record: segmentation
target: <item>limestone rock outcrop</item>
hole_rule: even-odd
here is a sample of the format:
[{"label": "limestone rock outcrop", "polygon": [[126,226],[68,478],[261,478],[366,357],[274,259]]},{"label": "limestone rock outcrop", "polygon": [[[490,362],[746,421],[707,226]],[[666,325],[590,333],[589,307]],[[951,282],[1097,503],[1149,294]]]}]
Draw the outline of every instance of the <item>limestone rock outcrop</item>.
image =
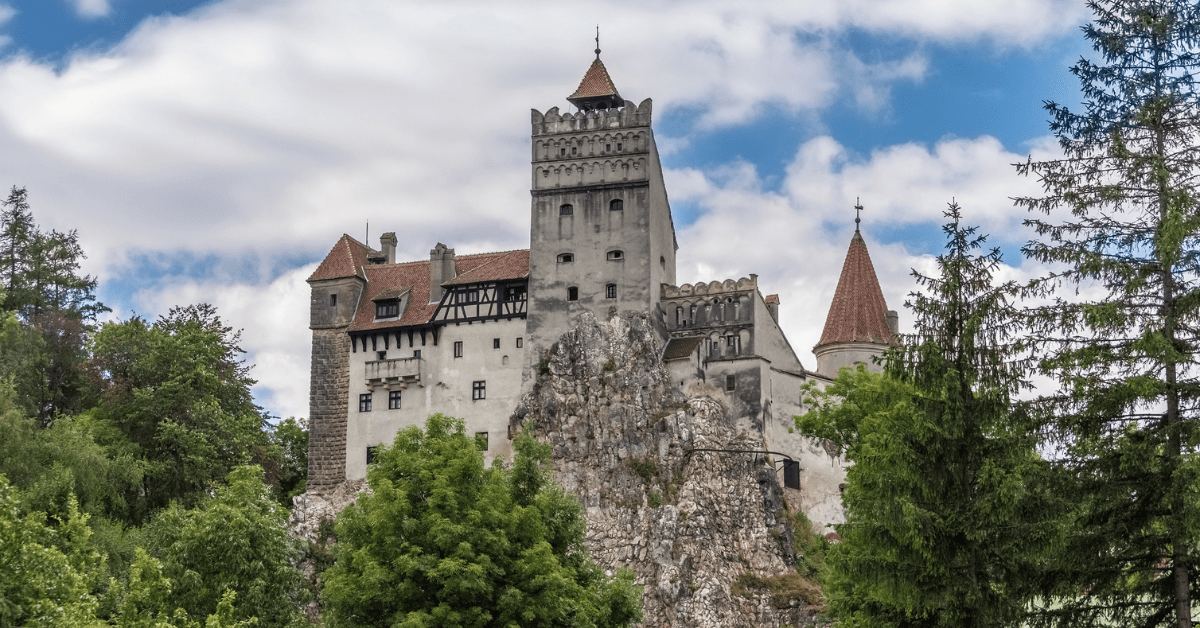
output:
[{"label": "limestone rock outcrop", "polygon": [[577,324],[554,344],[540,364],[532,390],[523,397],[511,420],[510,430],[532,429],[539,439],[552,444],[557,479],[585,508],[588,527],[586,543],[595,561],[609,571],[624,567],[634,570],[645,589],[643,626],[735,627],[798,626],[815,621],[816,609],[803,602],[782,603],[768,595],[736,595],[731,592],[742,573],[768,577],[794,573],[790,531],[784,519],[785,503],[774,469],[764,456],[689,451],[698,448],[762,450],[762,435],[749,424],[730,419],[721,403],[709,397],[686,398],[674,385],[660,358],[662,347],[645,314],[627,313],[601,321],[584,312]]}]

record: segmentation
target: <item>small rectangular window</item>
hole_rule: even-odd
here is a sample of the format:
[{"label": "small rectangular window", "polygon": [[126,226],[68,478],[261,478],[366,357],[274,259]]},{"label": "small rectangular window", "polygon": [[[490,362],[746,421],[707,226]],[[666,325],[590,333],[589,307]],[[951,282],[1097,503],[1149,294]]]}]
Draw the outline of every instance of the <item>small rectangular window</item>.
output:
[{"label": "small rectangular window", "polygon": [[399,302],[395,300],[390,300],[376,303],[376,318],[393,318],[399,316]]},{"label": "small rectangular window", "polygon": [[493,348],[496,349],[500,349],[500,345],[501,341],[498,337],[493,340]]},{"label": "small rectangular window", "polygon": [[401,397],[402,391],[397,390],[393,391],[389,391],[388,398],[388,409],[401,409]]},{"label": "small rectangular window", "polygon": [[725,379],[725,391],[734,391],[736,382],[735,375],[727,375]]},{"label": "small rectangular window", "polygon": [[370,446],[366,448],[366,463],[369,465],[375,462],[379,451],[379,446]]},{"label": "small rectangular window", "polygon": [[569,253],[565,253],[557,255],[557,263],[573,263],[573,254]]},{"label": "small rectangular window", "polygon": [[520,301],[526,298],[526,286],[510,286],[505,289],[505,301]]},{"label": "small rectangular window", "polygon": [[607,253],[607,259],[611,261],[619,261],[623,260],[623,251],[619,250],[612,250]]},{"label": "small rectangular window", "polygon": [[337,295],[335,292],[334,294],[330,294],[330,306],[334,308],[337,304]]},{"label": "small rectangular window", "polygon": [[522,348],[523,344],[523,338],[521,337],[517,337],[515,343],[516,348]]},{"label": "small rectangular window", "polygon": [[568,287],[568,301],[578,301],[578,287]]},{"label": "small rectangular window", "polygon": [[488,432],[484,431],[485,432],[475,432],[475,442],[476,446],[479,451],[487,451],[489,445],[488,440]]},{"label": "small rectangular window", "polygon": [[381,361],[386,360],[387,351],[377,351],[377,359]]},{"label": "small rectangular window", "polygon": [[454,303],[474,303],[478,302],[478,290],[463,290],[455,293],[454,298]]},{"label": "small rectangular window", "polygon": [[455,341],[453,345],[453,350],[454,358],[459,358],[463,357],[463,341]]},{"label": "small rectangular window", "polygon": [[573,215],[573,206],[570,204],[564,204],[560,206],[560,215]]},{"label": "small rectangular window", "polygon": [[414,350],[413,353],[413,358],[419,359],[423,356],[421,354],[421,350]]},{"label": "small rectangular window", "polygon": [[486,381],[474,381],[472,384],[472,400],[483,400],[486,396]]},{"label": "small rectangular window", "polygon": [[611,299],[615,299],[617,296],[617,289],[616,284],[607,284],[605,290],[605,294],[606,298]]},{"label": "small rectangular window", "polygon": [[370,412],[372,409],[372,393],[359,394],[359,412]]}]

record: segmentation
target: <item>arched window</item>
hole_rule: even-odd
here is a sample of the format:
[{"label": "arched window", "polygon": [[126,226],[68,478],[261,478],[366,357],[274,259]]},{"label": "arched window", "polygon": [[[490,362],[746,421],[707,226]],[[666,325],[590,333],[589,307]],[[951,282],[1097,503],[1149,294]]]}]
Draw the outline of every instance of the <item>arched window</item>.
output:
[{"label": "arched window", "polygon": [[611,283],[606,285],[605,290],[605,297],[608,299],[615,299],[617,296],[617,287],[615,283]]},{"label": "arched window", "polygon": [[560,206],[560,215],[573,215],[573,206],[570,204],[564,204]]},{"label": "arched window", "polygon": [[557,256],[557,263],[571,263],[575,260],[572,253],[562,253]]},{"label": "arched window", "polygon": [[623,251],[619,250],[613,250],[607,252],[607,259],[611,261],[622,261],[624,258]]},{"label": "arched window", "polygon": [[623,199],[612,199],[609,206],[610,211],[618,211],[623,210]]}]

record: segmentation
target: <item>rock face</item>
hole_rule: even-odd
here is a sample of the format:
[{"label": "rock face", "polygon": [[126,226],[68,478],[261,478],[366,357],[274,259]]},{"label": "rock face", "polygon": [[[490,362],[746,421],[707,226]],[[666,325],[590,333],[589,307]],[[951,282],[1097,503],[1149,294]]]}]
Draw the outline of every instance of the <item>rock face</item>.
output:
[{"label": "rock face", "polygon": [[577,325],[561,337],[538,367],[532,390],[524,396],[513,417],[511,429],[532,428],[539,439],[552,444],[557,478],[585,507],[588,526],[587,546],[594,559],[606,569],[633,568],[645,589],[643,626],[746,627],[801,625],[815,620],[815,610],[803,603],[779,604],[766,594],[746,597],[730,592],[743,573],[765,578],[794,573],[790,531],[783,517],[786,506],[774,469],[762,456],[688,451],[697,448],[763,450],[761,432],[729,418],[720,402],[707,397],[687,398],[674,387],[660,357],[662,347],[644,314],[623,314],[602,322],[585,312]]}]

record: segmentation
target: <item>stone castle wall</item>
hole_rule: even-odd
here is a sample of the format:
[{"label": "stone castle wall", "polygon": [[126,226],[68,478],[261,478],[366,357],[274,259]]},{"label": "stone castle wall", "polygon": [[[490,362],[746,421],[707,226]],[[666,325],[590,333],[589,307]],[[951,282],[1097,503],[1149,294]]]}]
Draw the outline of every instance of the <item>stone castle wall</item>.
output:
[{"label": "stone castle wall", "polygon": [[345,480],[346,444],[348,407],[350,338],[344,327],[312,329],[312,340],[310,386],[310,438],[308,491],[320,493],[333,488]]}]

